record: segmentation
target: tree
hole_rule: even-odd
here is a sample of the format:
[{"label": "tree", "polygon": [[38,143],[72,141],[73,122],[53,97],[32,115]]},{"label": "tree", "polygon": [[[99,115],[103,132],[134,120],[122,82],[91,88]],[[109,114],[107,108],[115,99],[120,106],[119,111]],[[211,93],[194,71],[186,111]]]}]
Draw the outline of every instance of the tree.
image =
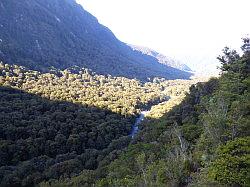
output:
[{"label": "tree", "polygon": [[247,138],[239,138],[232,141],[226,142],[228,143],[217,148],[217,155],[218,155],[214,161],[212,163],[209,168],[209,177],[214,180],[220,182],[218,183],[233,185],[249,186],[250,184],[250,175],[249,177],[250,169],[250,150],[249,146],[250,144],[250,137],[245,137]]}]

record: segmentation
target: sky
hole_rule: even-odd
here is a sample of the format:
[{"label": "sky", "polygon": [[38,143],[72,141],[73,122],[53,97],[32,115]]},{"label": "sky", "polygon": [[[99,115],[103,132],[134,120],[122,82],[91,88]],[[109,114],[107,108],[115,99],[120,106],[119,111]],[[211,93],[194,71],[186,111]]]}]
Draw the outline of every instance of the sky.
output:
[{"label": "sky", "polygon": [[228,46],[235,49],[239,49],[241,42],[241,38],[250,33],[250,0],[76,0],[86,10],[96,17],[100,23],[110,28],[117,38],[124,42],[131,44],[148,47],[166,55],[176,59],[190,66],[193,70],[209,72],[215,72],[218,62],[216,58],[224,47]]}]

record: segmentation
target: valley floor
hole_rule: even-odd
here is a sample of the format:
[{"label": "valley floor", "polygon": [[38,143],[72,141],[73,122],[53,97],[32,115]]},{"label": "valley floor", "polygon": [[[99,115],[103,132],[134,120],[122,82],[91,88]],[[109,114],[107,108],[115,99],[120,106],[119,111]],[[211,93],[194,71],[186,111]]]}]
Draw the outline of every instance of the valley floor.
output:
[{"label": "valley floor", "polygon": [[43,73],[25,68],[20,66],[0,63],[0,110],[0,130],[1,154],[0,177],[2,186],[14,185],[21,186],[32,185],[45,180],[64,178],[77,175],[86,170],[95,170],[104,166],[117,157],[124,148],[126,148],[131,141],[131,136],[136,137],[137,129],[140,119],[134,125],[136,117],[146,109],[152,108],[147,116],[151,118],[159,110],[166,113],[166,108],[161,107],[163,103],[174,102],[169,97],[179,98],[183,97],[188,89],[196,80],[172,80],[156,79],[152,82],[142,83],[135,79],[129,79],[122,77],[116,77],[99,75],[87,69],[83,69],[76,67],[67,69],[63,71],[54,69],[47,73]]},{"label": "valley floor", "polygon": [[[135,79],[99,75],[87,69],[75,67],[62,70],[53,69],[48,73],[43,73],[18,66],[0,63],[0,186],[132,186],[214,186],[218,185],[249,186],[250,180],[248,176],[249,170],[249,82],[249,73],[247,68],[249,63],[249,55],[245,55],[223,67],[228,69],[218,78],[211,78],[207,83],[197,79],[189,80],[167,80],[156,78],[151,82],[141,82]],[[150,110],[145,115],[144,110]]]}]

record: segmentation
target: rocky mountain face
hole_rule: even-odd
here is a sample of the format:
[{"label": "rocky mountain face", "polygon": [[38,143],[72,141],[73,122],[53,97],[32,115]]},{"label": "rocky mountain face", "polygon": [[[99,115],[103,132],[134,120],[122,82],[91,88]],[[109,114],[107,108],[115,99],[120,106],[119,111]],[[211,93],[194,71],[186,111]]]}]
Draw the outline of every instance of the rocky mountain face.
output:
[{"label": "rocky mountain face", "polygon": [[106,27],[100,24],[96,18],[86,11],[78,4],[73,0],[0,0],[0,59],[6,63],[22,65],[35,70],[46,71],[53,67],[62,69],[74,66],[78,66],[88,68],[100,74],[109,74],[115,76],[122,76],[130,78],[136,78],[144,81],[154,77],[162,77],[168,79],[189,78],[191,74],[183,71],[186,68],[179,69],[160,60],[156,56],[139,52],[134,50],[129,46],[118,40],[112,32]]}]

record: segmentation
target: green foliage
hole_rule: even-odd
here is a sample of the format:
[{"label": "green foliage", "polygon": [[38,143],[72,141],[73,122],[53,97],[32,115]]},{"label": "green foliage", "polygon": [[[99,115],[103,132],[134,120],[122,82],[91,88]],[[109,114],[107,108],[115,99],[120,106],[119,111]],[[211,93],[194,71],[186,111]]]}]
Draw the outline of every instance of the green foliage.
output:
[{"label": "green foliage", "polygon": [[217,151],[217,155],[216,159],[212,162],[209,168],[209,174],[208,172],[209,177],[213,180],[215,180],[223,184],[236,185],[249,186],[250,184],[250,175],[249,177],[250,169],[250,137],[245,137],[247,138],[239,138],[232,141],[227,142],[227,144],[222,146],[218,147]]},{"label": "green foliage", "polygon": [[[227,48],[224,51],[224,56],[218,57],[222,62],[222,75],[218,78],[213,78],[205,83],[198,83],[190,87],[190,91],[182,99],[177,106],[169,107],[171,102],[166,102],[152,108],[151,116],[155,116],[158,119],[150,119],[145,121],[143,125],[144,127],[133,142],[133,147],[144,145],[141,151],[136,151],[137,154],[133,155],[134,149],[127,149],[123,154],[119,155],[118,159],[111,163],[107,175],[103,180],[108,180],[110,185],[114,185],[114,180],[120,180],[120,186],[126,184],[121,182],[125,177],[132,179],[134,186],[219,186],[224,185],[229,186],[249,186],[249,167],[250,169],[249,137],[250,133],[249,128],[250,121],[249,114],[250,109],[249,84],[249,68],[250,60],[249,51],[247,51],[241,56]],[[144,149],[145,145],[154,146],[153,149],[148,150]],[[138,164],[129,164],[133,161]],[[109,178],[114,171],[115,175]]]},{"label": "green foliage", "polygon": [[[250,105],[248,65],[250,57],[247,51],[241,56],[233,52],[226,52],[223,58],[222,77],[212,79],[205,83],[198,83],[191,86],[189,92],[183,97],[186,87],[182,81],[173,85],[172,81],[157,80],[153,83],[145,83],[120,77],[104,76],[98,75],[86,69],[72,68],[61,71],[54,68],[51,73],[43,73],[28,70],[22,67],[0,64],[0,105],[1,112],[0,123],[0,153],[1,162],[0,173],[1,185],[13,185],[20,186],[35,185],[42,181],[41,186],[189,186],[218,186],[222,185],[243,186],[249,186],[249,143]],[[135,117],[142,109],[147,109],[160,102],[158,106],[154,107],[135,138],[131,140],[128,135]],[[168,97],[180,96],[177,100]],[[175,101],[180,104],[174,106]]]},{"label": "green foliage", "polygon": [[[131,140],[129,134],[135,118],[140,111],[160,102],[168,100],[166,87],[173,82],[163,80],[159,83],[153,83],[149,82],[144,84],[134,79],[127,79],[123,77],[116,77],[99,75],[87,69],[83,69],[76,67],[71,68],[61,71],[54,68],[50,73],[43,73],[36,71],[29,70],[19,66],[0,63],[0,173],[1,185],[8,185],[12,180],[15,185],[34,185],[44,180],[48,180],[55,185],[64,183],[71,186],[71,182],[61,180],[77,176],[72,184],[78,184],[88,185],[94,181],[93,177],[100,178],[104,177],[109,163],[116,159],[122,149],[128,146]],[[95,171],[87,179],[79,174],[83,171]],[[54,181],[55,178],[60,181]]]},{"label": "green foliage", "polygon": [[200,125],[194,124],[183,124],[182,127],[183,135],[184,137],[188,142],[195,143],[196,140],[199,139],[200,136],[202,132],[202,127]]}]

